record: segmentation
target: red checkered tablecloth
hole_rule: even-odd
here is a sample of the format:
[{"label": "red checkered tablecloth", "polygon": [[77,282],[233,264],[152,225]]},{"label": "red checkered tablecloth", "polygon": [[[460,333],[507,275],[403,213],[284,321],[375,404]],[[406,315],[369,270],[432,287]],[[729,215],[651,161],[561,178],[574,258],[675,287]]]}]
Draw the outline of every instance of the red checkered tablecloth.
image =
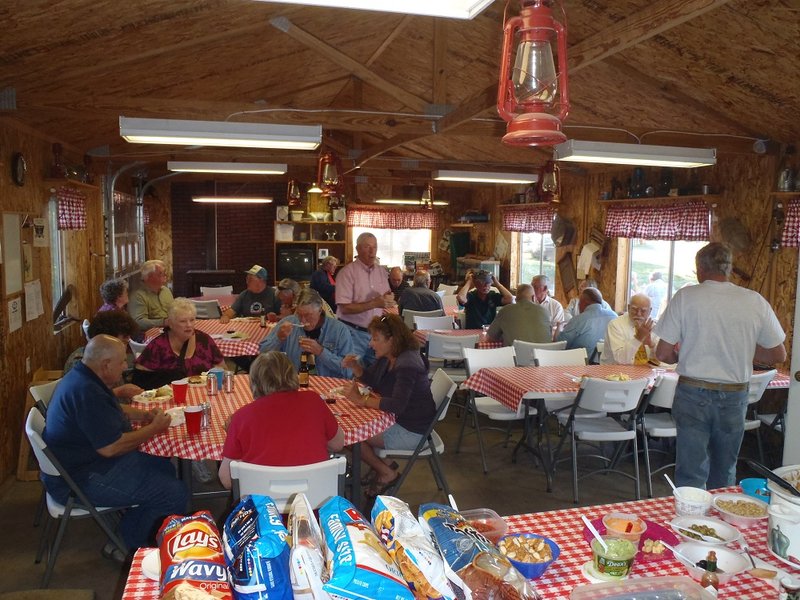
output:
[{"label": "red checkered tablecloth", "polygon": [[[195,460],[211,459],[221,460],[226,433],[224,425],[232,414],[241,407],[253,401],[249,385],[249,375],[234,375],[234,391],[230,393],[221,392],[208,397],[205,386],[190,386],[187,397],[187,405],[198,405],[210,398],[211,406],[211,425],[198,436],[187,436],[185,426],[170,427],[168,431],[152,438],[139,447],[142,451],[153,455]],[[395,421],[393,415],[376,409],[356,406],[345,398],[338,398],[336,403],[327,405],[336,417],[344,433],[345,445],[351,445],[368,439],[388,429]],[[312,376],[310,380],[310,387],[322,395],[335,387],[349,384],[349,380]],[[172,402],[150,402],[145,404],[134,402],[136,408],[152,408],[156,406],[165,409],[173,406]]]},{"label": "red checkered tablecloth", "polygon": [[577,395],[580,384],[572,379],[569,375],[596,377],[601,378],[614,373],[625,373],[632,379],[649,378],[653,376],[651,367],[625,365],[589,365],[583,366],[515,367],[485,368],[470,376],[462,385],[479,393],[492,397],[516,412],[523,398],[568,399]]},{"label": "red checkered tablecloth", "polygon": [[767,389],[788,389],[790,384],[790,376],[788,372],[783,370],[778,370],[778,372],[774,378],[770,382],[767,387]]},{"label": "red checkered tablecloth", "polygon": [[[215,337],[214,340],[224,357],[249,356],[256,356],[259,352],[259,344],[268,334],[275,325],[268,322],[266,328],[260,327],[260,320],[256,318],[239,318],[223,324],[217,319],[204,319],[196,321],[196,329],[212,336],[218,336],[227,335],[231,331],[243,333],[247,335],[246,339],[228,339]],[[146,331],[145,338],[148,342],[162,333],[162,328],[153,328]]]},{"label": "red checkered tablecloth", "polygon": [[[579,515],[584,515],[591,520],[600,518],[609,512],[618,511],[635,514],[646,520],[661,524],[674,518],[674,506],[671,496],[653,499],[534,513],[505,517],[511,532],[533,532],[550,538],[559,545],[561,552],[559,559],[534,583],[543,600],[568,599],[575,586],[590,584],[581,574],[582,565],[591,560],[591,550],[583,535],[584,526]],[[743,573],[737,576],[730,582],[719,589],[720,599],[759,600],[778,598],[778,591],[768,582]],[[151,549],[139,549],[135,555],[121,600],[158,600],[158,583],[145,578],[141,571],[141,559]],[[667,551],[662,559],[634,563],[631,578],[670,576],[687,576],[686,569]],[[766,546],[767,522],[763,520],[755,526],[741,529],[754,555],[773,564],[778,564],[778,560],[771,556]],[[713,491],[718,492],[741,491],[735,487]]]},{"label": "red checkered tablecloth", "polygon": [[437,334],[453,336],[464,336],[476,334],[480,336],[476,347],[480,349],[496,348],[503,347],[502,341],[493,341],[487,340],[484,332],[480,329],[443,329],[439,330],[416,330],[413,332],[416,339],[423,345],[427,342],[428,334],[432,331]]}]

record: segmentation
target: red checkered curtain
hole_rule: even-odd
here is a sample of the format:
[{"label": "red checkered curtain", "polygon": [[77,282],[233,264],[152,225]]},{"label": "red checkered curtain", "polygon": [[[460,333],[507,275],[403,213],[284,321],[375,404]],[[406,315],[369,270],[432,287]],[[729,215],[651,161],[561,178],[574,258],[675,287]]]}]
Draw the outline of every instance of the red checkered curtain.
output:
[{"label": "red checkered curtain", "polygon": [[526,233],[530,233],[534,232],[543,234],[550,233],[555,215],[555,210],[549,206],[522,206],[505,209],[502,215],[502,229],[506,231],[510,231]]},{"label": "red checkered curtain", "polygon": [[647,206],[629,206],[608,208],[604,235],[613,237],[676,241],[703,241],[709,239],[711,210],[704,202],[690,202],[683,204],[653,207]]},{"label": "red checkered curtain", "polygon": [[800,198],[793,198],[788,203],[785,214],[785,221],[781,239],[781,247],[796,247],[800,246]]},{"label": "red checkered curtain", "polygon": [[347,213],[347,226],[352,227],[360,227],[380,229],[434,229],[438,227],[438,214],[434,211],[423,210],[373,209],[357,208],[359,209],[349,209]]},{"label": "red checkered curtain", "polygon": [[58,211],[58,230],[82,230],[86,229],[86,196],[79,191],[68,187],[61,187],[56,192]]}]

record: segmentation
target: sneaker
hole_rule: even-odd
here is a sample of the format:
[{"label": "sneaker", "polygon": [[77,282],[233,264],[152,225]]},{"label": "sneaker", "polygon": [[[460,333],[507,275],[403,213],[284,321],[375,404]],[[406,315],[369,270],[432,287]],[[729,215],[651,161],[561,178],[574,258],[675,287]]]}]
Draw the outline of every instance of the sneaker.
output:
[{"label": "sneaker", "polygon": [[192,461],[192,470],[194,478],[198,481],[202,483],[208,483],[212,481],[213,477],[210,471],[203,461]]}]

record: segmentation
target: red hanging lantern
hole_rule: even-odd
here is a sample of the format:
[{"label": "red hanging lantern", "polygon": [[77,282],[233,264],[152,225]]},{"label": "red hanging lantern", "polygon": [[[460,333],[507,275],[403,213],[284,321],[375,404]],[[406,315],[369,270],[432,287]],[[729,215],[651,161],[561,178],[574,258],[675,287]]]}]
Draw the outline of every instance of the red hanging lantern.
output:
[{"label": "red hanging lantern", "polygon": [[[507,19],[504,29],[504,36],[497,104],[498,113],[508,123],[507,133],[503,138],[504,143],[515,146],[543,146],[554,145],[566,141],[566,136],[561,130],[561,126],[569,111],[567,75],[566,27],[552,17],[551,0],[522,0],[521,15]],[[512,45],[519,34],[513,58]],[[557,64],[552,54],[557,47]]]}]

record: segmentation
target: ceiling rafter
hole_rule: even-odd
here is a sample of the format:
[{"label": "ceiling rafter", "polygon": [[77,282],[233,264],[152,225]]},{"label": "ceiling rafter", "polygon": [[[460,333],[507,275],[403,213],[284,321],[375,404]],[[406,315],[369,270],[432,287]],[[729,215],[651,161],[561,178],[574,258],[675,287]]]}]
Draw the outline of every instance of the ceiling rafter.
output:
[{"label": "ceiling rafter", "polygon": [[446,19],[436,19],[434,22],[434,37],[432,87],[432,103],[436,105],[442,105],[446,104],[447,98],[447,49],[448,23]]}]

